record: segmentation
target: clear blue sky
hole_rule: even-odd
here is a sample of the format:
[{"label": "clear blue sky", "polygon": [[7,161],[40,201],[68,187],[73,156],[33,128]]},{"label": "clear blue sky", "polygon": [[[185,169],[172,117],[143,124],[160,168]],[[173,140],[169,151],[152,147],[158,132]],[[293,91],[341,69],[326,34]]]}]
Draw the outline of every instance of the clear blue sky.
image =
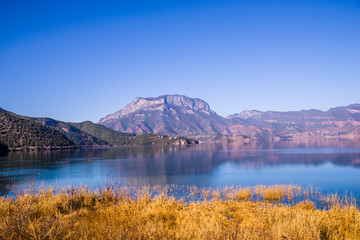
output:
[{"label": "clear blue sky", "polygon": [[360,102],[360,2],[356,0],[255,0],[236,1],[216,0],[120,1],[71,0],[33,1],[0,0],[0,107],[22,115],[45,116],[67,121],[97,120],[107,114],[115,112],[137,97],[153,97],[166,94],[182,94],[203,99],[220,115],[225,116],[247,109],[270,110],[297,110],[315,108],[325,110],[331,107]]}]

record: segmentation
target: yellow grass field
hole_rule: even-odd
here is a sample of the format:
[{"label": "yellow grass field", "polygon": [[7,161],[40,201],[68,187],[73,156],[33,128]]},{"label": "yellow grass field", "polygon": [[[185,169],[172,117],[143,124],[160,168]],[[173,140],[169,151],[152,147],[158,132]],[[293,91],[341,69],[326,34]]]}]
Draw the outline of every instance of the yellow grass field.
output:
[{"label": "yellow grass field", "polygon": [[[360,239],[360,212],[353,199],[344,198],[340,199],[337,195],[325,196],[312,189],[303,189],[297,186],[287,185],[278,186],[230,187],[219,189],[213,189],[189,187],[187,195],[180,197],[174,197],[171,193],[177,190],[175,186],[153,188],[115,187],[109,186],[97,191],[84,188],[70,188],[59,191],[49,190],[40,190],[35,193],[22,193],[14,197],[0,198],[0,239]],[[317,199],[316,205],[311,199]]]}]

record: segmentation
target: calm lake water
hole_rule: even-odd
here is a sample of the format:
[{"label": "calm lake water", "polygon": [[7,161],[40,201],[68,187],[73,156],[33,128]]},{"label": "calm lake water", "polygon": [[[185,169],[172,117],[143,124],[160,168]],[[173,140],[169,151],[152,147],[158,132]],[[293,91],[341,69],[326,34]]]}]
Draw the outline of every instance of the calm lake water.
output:
[{"label": "calm lake water", "polygon": [[102,187],[108,181],[119,180],[125,183],[140,185],[165,185],[170,184],[220,187],[227,185],[250,185],[295,184],[303,186],[317,186],[325,193],[336,192],[341,194],[347,191],[354,193],[358,199],[360,195],[360,143],[339,143],[312,145],[285,143],[270,145],[250,145],[240,146],[235,144],[215,145],[202,144],[189,147],[132,147],[110,148],[91,148],[68,151],[53,151],[9,153],[7,157],[0,157],[0,195],[9,194],[14,185],[22,185],[35,179],[36,186],[88,186],[94,188]]}]

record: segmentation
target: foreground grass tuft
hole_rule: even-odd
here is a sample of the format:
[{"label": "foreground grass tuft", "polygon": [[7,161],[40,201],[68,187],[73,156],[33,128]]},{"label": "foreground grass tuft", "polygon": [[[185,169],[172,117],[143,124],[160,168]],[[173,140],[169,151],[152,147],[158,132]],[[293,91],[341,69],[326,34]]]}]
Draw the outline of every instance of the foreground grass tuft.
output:
[{"label": "foreground grass tuft", "polygon": [[[55,192],[52,188],[29,194],[23,193],[11,198],[0,198],[0,239],[360,239],[360,212],[353,200],[345,198],[341,199],[336,195],[324,196],[312,189],[303,189],[297,186],[281,186],[231,187],[220,189],[213,189],[190,187],[185,196],[177,197],[170,194],[177,191],[176,186],[160,188],[107,187],[97,191],[84,188],[74,189],[70,188]],[[320,200],[316,202],[311,200],[315,197]]]}]

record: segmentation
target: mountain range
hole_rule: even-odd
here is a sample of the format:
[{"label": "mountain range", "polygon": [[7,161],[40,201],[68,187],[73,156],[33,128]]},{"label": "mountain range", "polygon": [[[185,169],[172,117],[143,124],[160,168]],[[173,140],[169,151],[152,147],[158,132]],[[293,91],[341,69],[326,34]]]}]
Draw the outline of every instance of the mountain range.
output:
[{"label": "mountain range", "polygon": [[48,118],[37,118],[18,115],[0,108],[0,148],[2,152],[9,150],[75,148],[80,146],[139,145],[152,145],[156,144],[169,145],[195,144],[198,140],[203,141],[236,142],[240,143],[278,141],[289,141],[298,142],[321,141],[332,139],[339,139],[358,140],[360,136],[360,104],[354,104],[342,107],[335,107],[326,111],[314,110],[290,111],[286,112],[249,110],[223,117],[214,112],[206,101],[196,98],[191,98],[181,95],[164,95],[153,98],[137,98],[120,110],[101,118],[97,124],[87,121],[76,123],[66,122]]},{"label": "mountain range", "polygon": [[98,123],[114,130],[134,134],[149,133],[164,134],[172,136],[186,136],[201,140],[226,140],[230,141],[235,139],[245,141],[250,138],[253,141],[302,141],[336,139],[350,139],[352,140],[360,138],[360,104],[353,104],[348,106],[331,108],[327,111],[313,110],[291,111],[285,112],[269,111],[265,112],[254,110],[249,110],[228,116],[227,118],[220,116],[210,108],[209,104],[202,100],[197,98],[191,98],[181,95],[166,95],[154,98],[136,98],[130,103],[120,110],[114,113],[101,118]]},{"label": "mountain range", "polygon": [[18,115],[0,108],[0,153],[10,150],[31,150],[54,149],[66,149],[77,148],[81,146],[109,146],[140,145],[185,145],[199,143],[195,140],[184,137],[171,137],[164,135],[147,133],[138,135],[120,132],[107,128],[103,125],[95,124],[89,121],[78,123],[73,123],[65,122],[49,118],[37,118]]}]

